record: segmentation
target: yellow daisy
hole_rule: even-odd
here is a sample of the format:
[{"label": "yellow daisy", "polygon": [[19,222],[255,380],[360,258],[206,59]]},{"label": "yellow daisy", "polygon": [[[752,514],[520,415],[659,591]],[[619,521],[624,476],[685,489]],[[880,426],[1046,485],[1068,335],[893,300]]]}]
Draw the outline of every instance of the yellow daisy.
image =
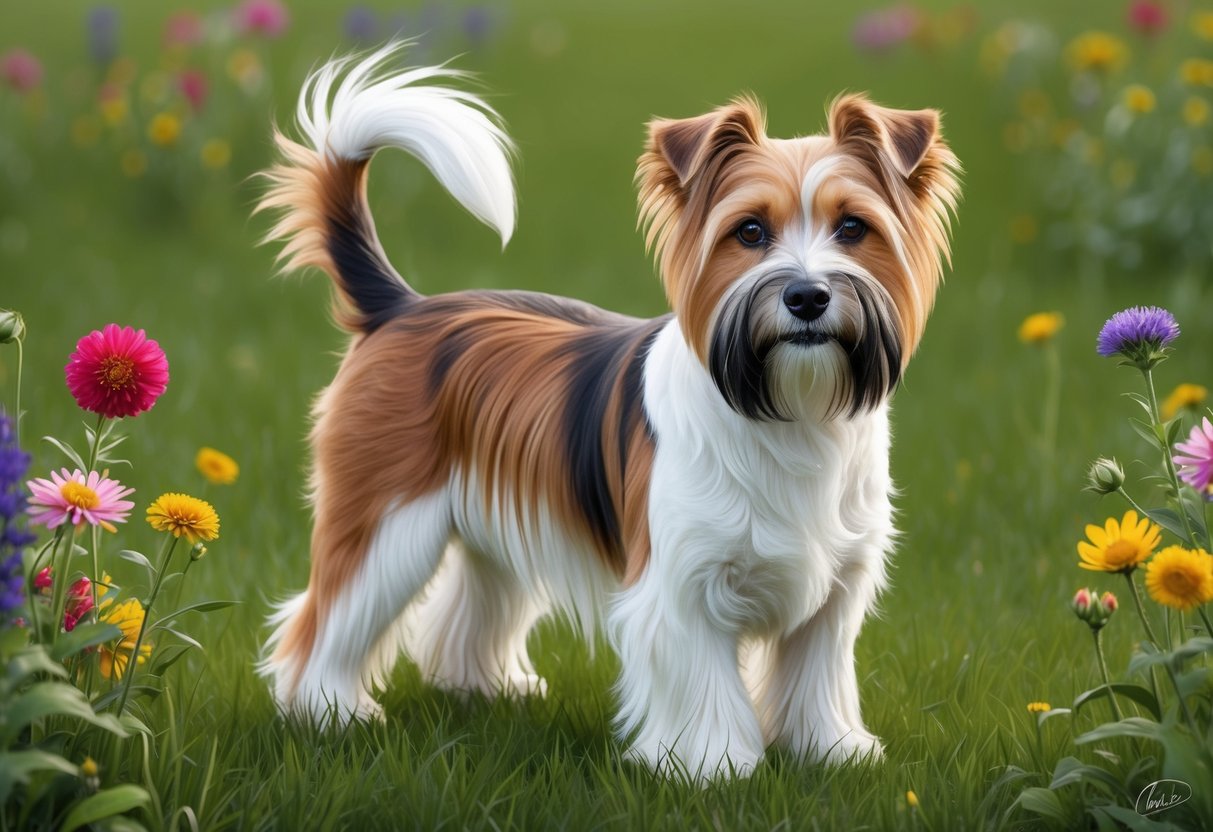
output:
[{"label": "yellow daisy", "polygon": [[1047,702],[1035,701],[1027,704],[1027,710],[1032,713],[1042,713],[1050,711],[1051,707]]},{"label": "yellow daisy", "polygon": [[1156,107],[1156,97],[1152,90],[1142,84],[1134,84],[1127,87],[1122,94],[1122,99],[1125,107],[1131,112],[1137,114],[1145,114],[1150,112]]},{"label": "yellow daisy", "polygon": [[183,536],[192,544],[217,539],[220,526],[220,520],[213,507],[207,502],[187,495],[176,493],[166,493],[155,500],[147,509],[147,521],[155,530],[168,532],[179,538]]},{"label": "yellow daisy", "polygon": [[1204,402],[1208,394],[1208,389],[1201,385],[1190,383],[1183,383],[1178,385],[1166,398],[1161,406],[1162,418],[1167,421],[1175,417],[1181,409],[1198,407]]},{"label": "yellow daisy", "polygon": [[1129,52],[1123,41],[1105,32],[1090,31],[1080,35],[1070,42],[1067,48],[1067,55],[1072,68],[1077,71],[1111,72],[1117,69],[1125,63]]},{"label": "yellow daisy", "polygon": [[1135,510],[1128,510],[1120,522],[1113,518],[1108,518],[1104,526],[1087,525],[1085,531],[1089,541],[1080,541],[1076,546],[1082,561],[1079,566],[1087,570],[1128,573],[1150,556],[1161,540],[1161,529],[1147,518],[1139,519]]},{"label": "yellow daisy", "polygon": [[[137,599],[133,598],[115,605],[110,600],[102,604],[100,609],[107,610],[101,617],[101,622],[115,625],[121,630],[122,636],[115,645],[102,644],[99,649],[100,659],[100,671],[105,678],[120,680],[128,667],[145,618],[145,610]],[[144,664],[151,653],[153,645],[145,639],[140,646],[136,664]]]},{"label": "yellow daisy", "polygon": [[213,484],[225,485],[234,483],[239,475],[239,466],[232,457],[218,450],[208,447],[203,447],[198,452],[195,459],[196,467],[209,482]]},{"label": "yellow daisy", "polygon": [[1213,557],[1202,550],[1189,550],[1179,546],[1171,546],[1164,549],[1153,558],[1146,568],[1146,586],[1149,594],[1157,603],[1187,612],[1213,599]]},{"label": "yellow daisy", "polygon": [[1022,342],[1032,344],[1040,344],[1048,342],[1064,325],[1064,318],[1059,312],[1040,312],[1028,316],[1021,324],[1018,331],[1018,337]]},{"label": "yellow daisy", "polygon": [[176,143],[182,132],[181,121],[171,113],[158,113],[150,122],[148,128],[148,137],[154,144],[164,147],[170,146]]}]

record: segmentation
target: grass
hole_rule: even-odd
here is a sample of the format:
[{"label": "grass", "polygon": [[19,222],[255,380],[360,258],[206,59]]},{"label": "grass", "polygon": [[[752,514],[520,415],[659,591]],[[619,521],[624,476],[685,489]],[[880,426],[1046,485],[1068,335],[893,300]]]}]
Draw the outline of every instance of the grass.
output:
[{"label": "grass", "polygon": [[[223,517],[223,536],[191,574],[186,598],[228,598],[241,606],[189,624],[205,648],[169,672],[167,694],[135,709],[157,731],[154,745],[134,740],[100,757],[104,783],[139,782],[154,793],[155,806],[135,817],[152,828],[253,829],[543,828],[1019,828],[1033,820],[1007,811],[1023,784],[1048,785],[1043,774],[1008,783],[1007,765],[1043,773],[1072,749],[1070,738],[1106,718],[1097,704],[1073,720],[1053,719],[1039,739],[1024,705],[1039,698],[1063,706],[1097,681],[1087,635],[1065,604],[1083,581],[1120,593],[1124,582],[1077,571],[1074,546],[1084,524],[1124,509],[1080,492],[1087,462],[1100,453],[1131,459],[1141,448],[1125,422],[1134,405],[1118,395],[1136,376],[1093,354],[1094,335],[1107,315],[1130,304],[1155,303],[1175,309],[1185,330],[1179,352],[1159,372],[1159,387],[1207,378],[1213,303],[1207,275],[1139,274],[1080,282],[1067,267],[1022,267],[1005,240],[1009,207],[1030,187],[1000,145],[972,42],[941,54],[862,59],[848,45],[851,7],[788,3],[776,15],[725,3],[513,3],[495,41],[458,62],[481,73],[521,146],[519,233],[503,255],[489,232],[461,213],[416,164],[396,154],[376,161],[370,193],[382,236],[395,262],[422,292],[513,286],[562,293],[635,314],[659,314],[665,303],[634,226],[633,165],[650,115],[691,116],[748,88],[766,101],[773,135],[819,130],[825,101],[840,89],[866,89],[884,103],[943,108],[947,135],[967,169],[951,274],[896,404],[894,461],[903,541],[893,559],[893,586],[864,630],[857,653],[866,721],[888,746],[884,761],[840,768],[809,766],[775,750],[751,779],[701,790],[660,781],[625,762],[609,730],[615,660],[601,644],[594,655],[559,622],[543,622],[531,638],[531,655],[550,686],[546,699],[464,701],[431,689],[402,661],[383,695],[387,722],[324,732],[281,721],[253,667],[269,602],[303,586],[310,522],[301,496],[307,465],[304,439],[310,398],[330,380],[344,339],[328,322],[325,280],[270,280],[272,251],[255,247],[266,221],[247,219],[258,187],[243,177],[267,163],[269,118],[286,119],[305,71],[339,47],[339,10],[313,0],[295,4],[291,35],[266,48],[275,103],[233,125],[231,170],[181,188],[123,179],[111,158],[73,156],[62,112],[35,126],[10,118],[0,130],[0,305],[21,309],[29,325],[24,396],[26,437],[82,435],[60,370],[77,337],[112,320],[144,327],[167,349],[174,375],[165,399],[130,426],[132,470],[119,473],[144,503],[165,490],[186,490],[212,500]],[[52,90],[69,90],[81,65],[80,22],[45,3],[0,11],[1,45],[24,43],[44,55]],[[1056,457],[1049,461],[1035,451],[1044,381],[1044,356],[1016,341],[1018,321],[1041,308],[1062,310],[1068,323],[1057,340],[1065,368]],[[163,16],[161,5],[142,0],[123,5],[125,48],[150,60]],[[243,467],[236,486],[205,488],[191,465],[198,445],[229,451]],[[1123,614],[1107,632],[1112,673],[1125,667],[1134,631]],[[1018,3],[1070,32],[1085,23],[1053,2]],[[563,32],[565,51],[546,58],[531,48],[537,32]],[[152,532],[134,522],[122,531],[122,545],[151,552]],[[14,352],[0,351],[3,401],[12,402]],[[97,756],[96,736],[88,733],[68,741],[69,757]],[[47,445],[35,445],[35,472],[61,463]],[[125,563],[106,564],[122,583],[137,580]]]}]

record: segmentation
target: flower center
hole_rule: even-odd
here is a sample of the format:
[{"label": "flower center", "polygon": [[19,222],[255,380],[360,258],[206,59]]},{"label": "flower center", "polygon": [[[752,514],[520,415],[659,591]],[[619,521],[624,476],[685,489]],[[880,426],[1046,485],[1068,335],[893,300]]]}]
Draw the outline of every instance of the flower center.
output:
[{"label": "flower center", "polygon": [[71,505],[80,509],[95,509],[100,503],[99,497],[94,490],[81,483],[74,481],[70,481],[61,486],[61,496]]},{"label": "flower center", "polygon": [[1166,574],[1163,580],[1164,585],[1170,593],[1181,598],[1188,598],[1194,595],[1196,586],[1187,573],[1176,570]]},{"label": "flower center", "polygon": [[1110,544],[1105,551],[1105,559],[1109,565],[1121,567],[1131,565],[1135,560],[1138,550],[1137,545],[1125,540],[1117,540]]},{"label": "flower center", "polygon": [[134,362],[127,357],[112,355],[104,358],[97,372],[98,383],[114,392],[120,391],[134,385],[135,375],[135,369]]}]

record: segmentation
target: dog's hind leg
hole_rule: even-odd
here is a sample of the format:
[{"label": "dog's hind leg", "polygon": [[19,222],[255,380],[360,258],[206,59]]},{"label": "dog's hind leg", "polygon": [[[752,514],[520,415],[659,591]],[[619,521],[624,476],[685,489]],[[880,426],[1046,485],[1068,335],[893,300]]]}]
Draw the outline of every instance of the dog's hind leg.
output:
[{"label": "dog's hind leg", "polygon": [[503,692],[516,694],[545,693],[545,685],[530,664],[526,648],[526,637],[540,610],[523,589],[517,578],[495,561],[456,538],[449,545],[441,567],[424,594],[406,613],[406,643],[424,678],[444,689],[460,691],[478,691],[490,696]]},{"label": "dog's hind leg", "polygon": [[[445,490],[390,506],[366,536],[354,529],[338,533],[335,518],[318,511],[313,547],[333,545],[334,550],[314,550],[312,577],[307,592],[285,605],[275,619],[277,628],[269,643],[273,651],[262,667],[275,678],[275,696],[284,710],[306,712],[318,721],[377,716],[380,708],[371,698],[369,686],[382,667],[378,659],[397,619],[435,573],[452,528],[449,497]],[[355,547],[363,535],[368,539],[358,559]]]}]

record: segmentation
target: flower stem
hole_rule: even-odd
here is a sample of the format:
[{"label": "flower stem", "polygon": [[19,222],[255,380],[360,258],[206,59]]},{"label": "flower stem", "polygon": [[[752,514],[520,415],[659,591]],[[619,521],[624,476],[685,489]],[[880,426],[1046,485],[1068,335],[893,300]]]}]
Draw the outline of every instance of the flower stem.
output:
[{"label": "flower stem", "polygon": [[31,616],[32,632],[37,636],[40,632],[38,617],[38,602],[32,595],[34,580],[38,573],[42,558],[46,553],[48,549],[52,549],[56,545],[63,530],[62,524],[56,531],[54,536],[43,545],[34,556],[26,581],[26,586],[31,594],[29,606]]},{"label": "flower stem", "polygon": [[1213,637],[1213,623],[1211,623],[1207,613],[1203,606],[1196,607],[1205,626],[1211,637]]},{"label": "flower stem", "polygon": [[1150,624],[1141,601],[1138,589],[1131,572],[1126,572],[1124,575],[1130,587],[1131,592],[1137,611],[1145,629],[1147,637],[1154,646],[1161,649],[1162,645],[1157,638]]},{"label": "flower stem", "polygon": [[1050,342],[1045,347],[1046,371],[1046,395],[1044,399],[1042,423],[1042,444],[1045,460],[1047,486],[1051,488],[1054,480],[1051,475],[1055,461],[1057,427],[1060,404],[1062,368],[1059,353],[1054,343]]},{"label": "flower stem", "polygon": [[1148,517],[1146,510],[1139,505],[1127,492],[1122,486],[1116,490],[1141,517]]},{"label": "flower stem", "polygon": [[20,429],[22,413],[21,408],[22,372],[23,366],[23,337],[18,337],[15,341],[17,348],[17,358],[16,379],[15,402],[14,436],[17,447],[20,447]]},{"label": "flower stem", "polygon": [[91,444],[90,453],[87,470],[85,472],[86,477],[94,469],[98,458],[101,436],[101,432],[105,418],[104,414],[98,414],[97,422],[94,429],[93,440]]},{"label": "flower stem", "polygon": [[[1176,507],[1184,529],[1186,541],[1196,548],[1202,548],[1192,529],[1190,521],[1183,501],[1181,488],[1169,445],[1164,434],[1160,439],[1163,457],[1169,483],[1176,501]],[[1151,370],[1146,369],[1142,371],[1147,384],[1153,426],[1156,431],[1161,427],[1162,422]]]},{"label": "flower stem", "polygon": [[1115,720],[1120,721],[1123,717],[1116,699],[1115,694],[1111,686],[1110,677],[1107,668],[1101,644],[1101,631],[1098,629],[1092,629],[1092,633],[1100,670],[1105,686],[1108,690],[1110,704]]},{"label": "flower stem", "polygon": [[177,541],[176,537],[169,536],[166,541],[163,551],[160,566],[147,603],[144,608],[144,614],[136,641],[126,667],[123,691],[118,703],[117,716],[121,717],[130,692],[132,682],[137,670],[139,654],[147,629],[152,607],[158,594]]}]

